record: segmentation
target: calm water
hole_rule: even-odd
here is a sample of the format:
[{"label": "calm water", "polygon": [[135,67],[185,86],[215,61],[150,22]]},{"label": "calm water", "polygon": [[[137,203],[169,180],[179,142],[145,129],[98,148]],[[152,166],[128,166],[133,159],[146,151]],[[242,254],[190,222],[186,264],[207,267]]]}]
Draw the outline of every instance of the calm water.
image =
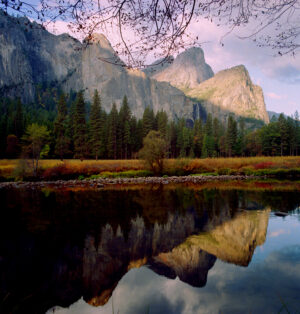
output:
[{"label": "calm water", "polygon": [[[220,186],[216,188],[197,186],[188,187],[179,186],[161,186],[121,188],[97,190],[93,189],[56,190],[49,188],[24,190],[18,189],[0,190],[1,207],[0,232],[0,313],[9,313],[172,313],[300,313],[300,193],[298,185],[287,192],[279,189],[263,191],[252,187],[246,190],[238,185],[230,189]],[[275,211],[285,211],[289,216],[281,217],[275,215]]]}]

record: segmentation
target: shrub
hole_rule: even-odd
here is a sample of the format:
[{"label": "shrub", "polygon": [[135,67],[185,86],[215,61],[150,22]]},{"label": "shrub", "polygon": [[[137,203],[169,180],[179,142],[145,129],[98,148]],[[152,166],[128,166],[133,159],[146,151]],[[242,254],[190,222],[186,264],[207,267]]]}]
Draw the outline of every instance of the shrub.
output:
[{"label": "shrub", "polygon": [[139,155],[140,158],[143,159],[153,173],[158,174],[162,174],[164,166],[164,159],[166,155],[167,149],[168,144],[159,131],[150,131],[147,136],[143,140],[143,148],[140,150]]},{"label": "shrub", "polygon": [[265,169],[270,168],[275,165],[275,163],[271,161],[265,161],[254,165],[254,167],[256,170],[261,169]]},{"label": "shrub", "polygon": [[232,170],[228,168],[220,168],[222,169],[218,169],[217,172],[218,175],[228,175],[232,173]]},{"label": "shrub", "polygon": [[130,171],[116,172],[110,172],[106,171],[101,173],[100,174],[91,176],[90,179],[105,178],[126,178],[145,177],[151,176],[154,174],[150,171],[146,170],[128,170]]},{"label": "shrub", "polygon": [[14,169],[13,172],[13,176],[16,182],[17,181],[21,181],[29,175],[29,173],[30,169],[28,165],[28,161],[25,159],[19,159],[17,165]]}]

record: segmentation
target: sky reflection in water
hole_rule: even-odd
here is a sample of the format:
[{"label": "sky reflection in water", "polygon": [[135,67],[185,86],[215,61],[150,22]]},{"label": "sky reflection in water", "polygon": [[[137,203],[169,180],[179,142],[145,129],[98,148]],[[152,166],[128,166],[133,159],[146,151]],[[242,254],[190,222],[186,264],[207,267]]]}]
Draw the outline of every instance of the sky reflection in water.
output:
[{"label": "sky reflection in water", "polygon": [[298,313],[300,308],[300,214],[295,212],[287,217],[277,217],[271,211],[268,226],[266,240],[263,245],[257,247],[248,268],[224,262],[218,259],[208,273],[207,284],[201,288],[193,287],[179,280],[179,278],[171,279],[161,276],[144,266],[130,270],[120,281],[114,291],[112,297],[103,307],[93,307],[81,299],[68,308],[54,308],[55,313],[112,313],[112,309],[117,313],[231,313],[276,313],[283,312]]}]

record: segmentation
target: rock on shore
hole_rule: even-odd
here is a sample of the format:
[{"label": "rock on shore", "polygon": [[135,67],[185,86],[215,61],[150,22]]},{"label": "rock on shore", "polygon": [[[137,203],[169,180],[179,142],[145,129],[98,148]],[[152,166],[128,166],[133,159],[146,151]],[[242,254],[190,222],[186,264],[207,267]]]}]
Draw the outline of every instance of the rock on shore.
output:
[{"label": "rock on shore", "polygon": [[25,182],[20,181],[18,182],[4,182],[0,183],[0,188],[29,188],[31,189],[47,187],[60,188],[70,188],[74,187],[93,188],[103,188],[106,186],[115,185],[146,184],[166,184],[164,185],[175,183],[203,183],[211,181],[222,181],[239,180],[256,179],[259,177],[240,175],[221,175],[219,176],[183,176],[161,177],[151,177],[129,178],[103,178],[93,179],[75,180],[71,180],[63,181],[65,180],[49,181]]}]

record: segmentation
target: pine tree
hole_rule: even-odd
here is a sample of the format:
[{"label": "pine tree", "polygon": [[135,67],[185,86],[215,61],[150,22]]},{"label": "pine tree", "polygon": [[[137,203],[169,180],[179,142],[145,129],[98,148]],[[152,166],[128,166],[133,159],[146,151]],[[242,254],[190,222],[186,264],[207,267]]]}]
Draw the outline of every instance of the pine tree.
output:
[{"label": "pine tree", "polygon": [[175,158],[177,155],[177,130],[176,125],[174,121],[171,121],[171,122],[168,128],[167,136],[169,144],[170,152],[170,156],[171,158]]},{"label": "pine tree", "polygon": [[192,143],[191,134],[190,130],[186,127],[183,127],[181,131],[182,135],[181,133],[182,138],[182,142],[180,146],[180,157],[185,157],[189,156],[190,152],[192,149]]},{"label": "pine tree", "polygon": [[66,126],[66,136],[70,139],[69,150],[73,157],[74,155],[74,132],[75,134],[74,128],[75,118],[76,98],[74,99],[70,105],[69,109],[69,113],[67,117]]},{"label": "pine tree", "polygon": [[158,111],[156,115],[157,129],[161,134],[164,137],[162,138],[166,138],[167,131],[168,117],[165,111],[161,110],[162,111]]},{"label": "pine tree", "polygon": [[[128,100],[126,94],[123,98],[123,99],[119,114],[118,132],[119,134],[118,138],[119,142],[118,145],[120,152],[121,159],[122,157],[127,158],[127,154],[129,149],[129,140],[124,138],[129,135],[125,133],[128,132],[130,133],[130,128],[129,126],[131,118],[131,112],[128,104]],[[128,123],[127,130],[125,130],[126,122]]]},{"label": "pine tree", "polygon": [[237,124],[234,118],[230,115],[228,119],[228,122],[226,136],[227,149],[227,153],[229,157],[234,156],[236,152],[237,134]]},{"label": "pine tree", "polygon": [[118,124],[118,111],[114,102],[112,108],[112,109],[109,115],[108,124],[108,129],[109,127],[108,134],[108,145],[107,143],[108,157],[110,158],[117,159],[117,144]]},{"label": "pine tree", "polygon": [[214,157],[215,153],[215,145],[213,136],[205,134],[203,140],[202,152],[202,156],[200,157],[205,158],[210,157]]},{"label": "pine tree", "polygon": [[194,129],[193,127],[194,135],[194,152],[196,157],[201,157],[201,152],[203,144],[203,138],[202,121],[199,119],[197,119],[194,123]]},{"label": "pine tree", "polygon": [[14,120],[15,131],[15,135],[20,139],[24,131],[24,124],[23,111],[22,104],[20,98],[18,98],[17,101],[16,108],[16,112]]},{"label": "pine tree", "polygon": [[55,153],[59,156],[62,161],[64,157],[69,151],[69,149],[70,141],[66,134],[67,132],[67,108],[65,96],[62,92],[57,107],[57,116],[54,123],[54,133],[56,138],[55,143]]},{"label": "pine tree", "polygon": [[201,153],[201,157],[204,158],[208,157],[212,157],[216,155],[215,149],[215,145],[213,133],[213,124],[212,115],[209,113],[207,117],[206,122],[204,128],[202,144]]},{"label": "pine tree", "polygon": [[238,135],[237,137],[236,150],[236,154],[240,156],[245,156],[245,148],[246,150],[245,143],[245,122],[243,118],[242,117],[239,121]]},{"label": "pine tree", "polygon": [[295,121],[290,117],[288,117],[286,121],[288,133],[288,152],[290,156],[295,155],[296,151],[297,139],[296,121]]},{"label": "pine tree", "polygon": [[213,132],[214,146],[214,150],[213,155],[215,156],[219,156],[220,154],[220,145],[219,141],[224,132],[223,128],[220,122],[217,118],[214,118],[213,121]]},{"label": "pine tree", "polygon": [[138,146],[138,138],[139,136],[138,131],[137,120],[133,115],[129,123],[129,133],[130,131],[129,145],[128,158],[133,158],[133,154],[139,150],[141,148],[139,147]]},{"label": "pine tree", "polygon": [[102,140],[101,135],[101,130],[102,126],[101,115],[101,101],[97,90],[95,90],[93,100],[91,107],[90,118],[90,137],[91,151],[96,160],[101,154],[101,150],[103,138]]},{"label": "pine tree", "polygon": [[82,91],[77,94],[77,97],[74,116],[74,143],[75,157],[81,159],[82,161],[85,156],[86,156],[87,150],[86,139],[87,141],[87,133],[85,113],[85,104],[83,96],[83,92]]},{"label": "pine tree", "polygon": [[213,128],[212,119],[212,115],[209,113],[207,117],[207,120],[206,121],[204,130],[206,135],[208,136],[212,136],[213,134]]},{"label": "pine tree", "polygon": [[107,152],[108,134],[108,128],[109,130],[108,123],[108,117],[107,113],[103,110],[101,110],[101,115],[100,122],[101,120],[100,136],[101,140],[100,151],[100,155],[98,155],[102,158],[107,157]]},{"label": "pine tree", "polygon": [[265,155],[270,155],[275,156],[280,154],[281,150],[281,146],[280,144],[281,140],[279,126],[278,122],[272,122],[267,125],[263,126],[259,131],[259,137],[261,141],[262,147],[262,153]]},{"label": "pine tree", "polygon": [[185,119],[182,118],[177,121],[176,130],[177,140],[176,144],[177,150],[179,153],[180,157],[185,157],[184,140],[183,133],[184,135],[183,129],[185,128],[186,124],[186,123]]},{"label": "pine tree", "polygon": [[281,113],[278,119],[278,123],[280,135],[280,150],[281,156],[286,155],[287,153],[288,146],[289,142],[289,132],[287,122],[283,114]]},{"label": "pine tree", "polygon": [[144,137],[152,130],[154,130],[155,126],[155,122],[154,113],[152,109],[149,108],[151,107],[146,107],[144,112],[142,122],[143,120],[143,137]]},{"label": "pine tree", "polygon": [[128,121],[125,122],[124,131],[123,143],[124,147],[124,156],[126,160],[128,157],[128,153],[130,141],[130,126]]},{"label": "pine tree", "polygon": [[[143,123],[142,119],[140,119],[137,121],[136,134],[136,146],[134,151],[137,153],[142,147],[143,145]],[[131,134],[133,134],[132,131]]]},{"label": "pine tree", "polygon": [[295,153],[297,157],[298,155],[300,144],[300,127],[299,114],[297,110],[294,115],[295,125]]}]

